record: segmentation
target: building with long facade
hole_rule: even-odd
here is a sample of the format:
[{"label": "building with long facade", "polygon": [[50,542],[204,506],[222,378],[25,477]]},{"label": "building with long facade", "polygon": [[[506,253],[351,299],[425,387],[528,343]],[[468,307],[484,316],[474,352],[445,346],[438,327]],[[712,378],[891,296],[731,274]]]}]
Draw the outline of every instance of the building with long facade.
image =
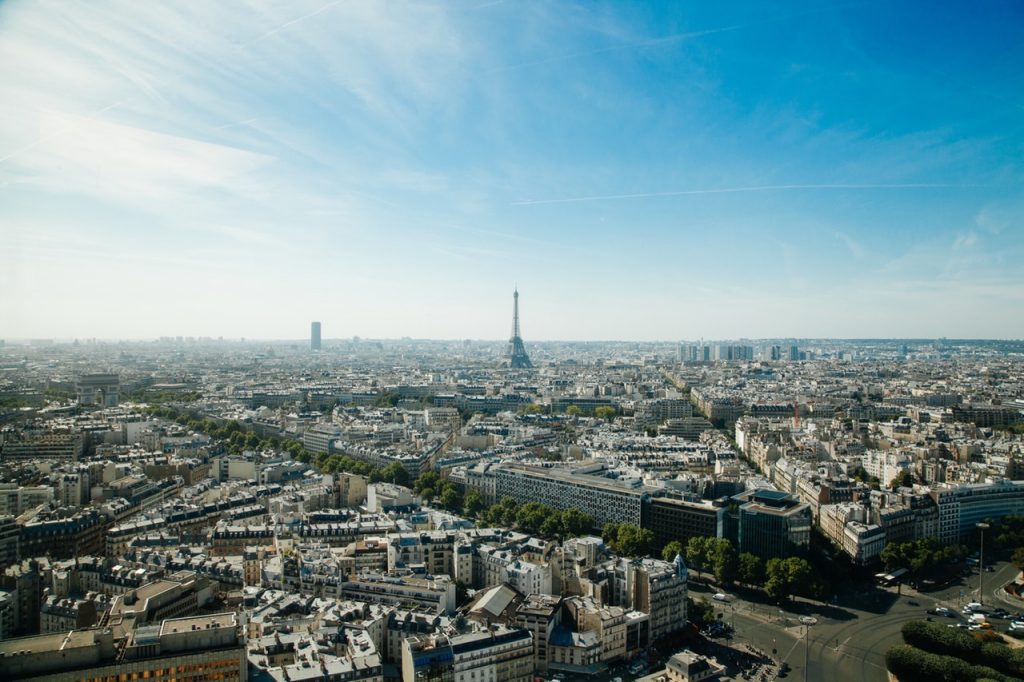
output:
[{"label": "building with long facade", "polygon": [[575,508],[593,517],[598,528],[608,523],[620,523],[625,522],[640,526],[642,522],[642,511],[647,495],[640,487],[571,469],[536,467],[511,463],[498,469],[496,480],[496,497],[500,500],[507,496],[520,503],[534,501],[559,509]]}]

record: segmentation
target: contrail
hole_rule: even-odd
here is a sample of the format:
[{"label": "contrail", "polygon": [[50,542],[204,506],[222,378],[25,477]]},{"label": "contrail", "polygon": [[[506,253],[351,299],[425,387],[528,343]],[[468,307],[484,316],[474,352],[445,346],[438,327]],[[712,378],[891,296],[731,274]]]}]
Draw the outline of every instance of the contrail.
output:
[{"label": "contrail", "polygon": [[587,196],[547,199],[513,201],[511,205],[533,205],[631,199],[716,194],[745,193],[775,191],[810,190],[858,190],[881,189],[915,189],[958,188],[966,185],[919,183],[903,183],[901,184],[801,184],[754,186],[643,193]]},{"label": "contrail", "polygon": [[295,24],[317,15],[334,6],[340,3],[343,0],[334,0],[320,7],[314,11],[285,22],[272,29],[243,45],[243,47],[247,47],[252,44],[258,42],[279,32]]}]

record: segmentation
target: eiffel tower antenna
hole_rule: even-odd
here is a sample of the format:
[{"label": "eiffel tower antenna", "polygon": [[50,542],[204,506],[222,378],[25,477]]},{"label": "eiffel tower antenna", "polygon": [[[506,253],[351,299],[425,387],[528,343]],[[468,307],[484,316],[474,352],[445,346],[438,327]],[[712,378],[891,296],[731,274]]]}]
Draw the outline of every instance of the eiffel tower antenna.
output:
[{"label": "eiffel tower antenna", "polygon": [[509,366],[512,368],[532,368],[532,364],[526,352],[525,347],[520,334],[519,311],[518,301],[519,297],[518,289],[516,284],[513,295],[514,301],[514,307],[512,333],[509,342],[507,354],[509,358]]}]

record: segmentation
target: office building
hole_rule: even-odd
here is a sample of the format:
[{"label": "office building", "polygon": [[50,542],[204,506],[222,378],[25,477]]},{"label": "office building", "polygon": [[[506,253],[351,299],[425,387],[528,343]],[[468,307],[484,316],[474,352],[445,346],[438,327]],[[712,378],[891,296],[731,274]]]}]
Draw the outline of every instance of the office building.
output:
[{"label": "office building", "polygon": [[805,552],[809,545],[812,519],[809,505],[801,502],[789,494],[773,490],[762,489],[747,491],[731,498],[737,510],[729,513],[734,526],[736,544],[740,552],[749,552],[765,559],[787,557]]},{"label": "office building", "polygon": [[638,486],[589,474],[581,470],[536,467],[514,464],[509,464],[498,469],[496,481],[496,496],[499,500],[509,496],[521,503],[535,501],[559,509],[575,508],[594,517],[596,528],[601,528],[607,523],[626,522],[641,526],[643,504],[647,494]]},{"label": "office building", "polygon": [[723,505],[703,500],[696,501],[664,497],[653,497],[645,508],[642,526],[649,529],[654,533],[656,546],[660,547],[674,540],[682,542],[685,546],[690,537],[723,537],[725,509]]},{"label": "office building", "polygon": [[321,324],[318,320],[311,323],[311,350],[316,351],[321,350]]}]

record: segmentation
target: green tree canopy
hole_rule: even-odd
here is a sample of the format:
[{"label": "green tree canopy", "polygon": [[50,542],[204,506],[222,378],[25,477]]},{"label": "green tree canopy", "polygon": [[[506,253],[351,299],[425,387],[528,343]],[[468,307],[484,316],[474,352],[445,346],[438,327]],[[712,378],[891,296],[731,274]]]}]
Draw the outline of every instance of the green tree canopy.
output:
[{"label": "green tree canopy", "polygon": [[801,557],[789,557],[784,559],[774,558],[768,561],[766,567],[766,575],[765,590],[771,598],[782,599],[787,599],[795,594],[807,595],[811,593],[815,580],[813,569],[807,560]]},{"label": "green tree canopy", "polygon": [[625,523],[608,523],[602,533],[602,537],[607,545],[617,554],[630,557],[643,556],[648,554],[654,539],[653,532],[648,529],[643,529],[633,524]]},{"label": "green tree canopy", "polygon": [[677,540],[674,540],[667,543],[662,550],[662,559],[669,562],[674,561],[677,554],[681,554],[685,556],[686,549],[681,542]]},{"label": "green tree canopy", "polygon": [[738,578],[740,582],[753,586],[763,584],[765,580],[765,568],[763,560],[759,557],[751,553],[745,552],[739,555],[738,560]]},{"label": "green tree canopy", "polygon": [[689,568],[697,571],[698,575],[709,568],[709,550],[708,541],[714,539],[709,537],[699,536],[694,536],[689,538],[686,546],[685,557],[686,562]]},{"label": "green tree canopy", "polygon": [[463,512],[465,516],[475,518],[486,508],[486,504],[480,491],[476,489],[471,489],[466,494],[464,498],[464,503]]}]

